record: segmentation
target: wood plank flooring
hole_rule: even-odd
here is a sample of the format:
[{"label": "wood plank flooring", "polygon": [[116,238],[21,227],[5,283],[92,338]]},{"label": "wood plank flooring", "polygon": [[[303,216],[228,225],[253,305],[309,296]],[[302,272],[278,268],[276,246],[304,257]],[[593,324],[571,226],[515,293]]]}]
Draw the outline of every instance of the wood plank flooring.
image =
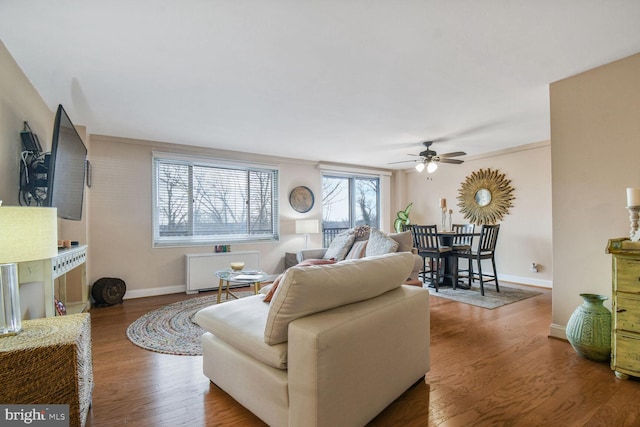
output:
[{"label": "wood plank flooring", "polygon": [[[492,310],[488,310],[431,296],[431,370],[425,379],[411,388],[369,424],[375,426],[640,426],[640,382],[617,380],[607,363],[597,363],[580,358],[566,341],[547,337],[551,320],[551,292],[545,289],[542,295]],[[170,303],[192,297],[184,294],[126,300],[119,306],[91,309],[95,389],[87,424],[94,427],[111,426],[265,426],[262,422],[213,384],[202,374],[201,357],[164,355],[139,348],[129,342],[125,335],[126,327],[145,312]]]}]

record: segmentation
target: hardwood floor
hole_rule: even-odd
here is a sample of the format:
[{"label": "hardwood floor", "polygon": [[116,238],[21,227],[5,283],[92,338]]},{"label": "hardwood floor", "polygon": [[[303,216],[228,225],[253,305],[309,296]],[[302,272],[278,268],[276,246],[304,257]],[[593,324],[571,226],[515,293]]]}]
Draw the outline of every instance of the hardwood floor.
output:
[{"label": "hardwood floor", "polygon": [[[435,297],[431,297],[431,369],[426,378],[411,388],[369,424],[376,426],[640,426],[640,382],[617,380],[607,363],[597,363],[580,358],[566,341],[547,337],[551,320],[551,292],[545,289],[542,295],[492,310],[484,309]],[[264,426],[262,422],[213,384],[202,374],[201,357],[164,355],[139,348],[129,342],[125,335],[126,327],[145,312],[169,303],[192,297],[182,294],[127,300],[119,306],[91,309],[95,389],[87,426],[131,426]]]}]

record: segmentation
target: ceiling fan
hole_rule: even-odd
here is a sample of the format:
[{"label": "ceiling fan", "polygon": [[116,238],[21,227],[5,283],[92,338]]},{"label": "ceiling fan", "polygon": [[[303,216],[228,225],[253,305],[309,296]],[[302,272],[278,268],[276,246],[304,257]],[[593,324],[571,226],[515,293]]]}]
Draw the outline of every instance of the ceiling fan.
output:
[{"label": "ceiling fan", "polygon": [[426,149],[418,154],[419,159],[394,162],[388,164],[396,164],[400,163],[413,162],[418,163],[414,166],[418,172],[422,172],[426,168],[428,173],[433,173],[438,167],[437,163],[442,162],[440,163],[460,164],[465,161],[452,158],[466,155],[466,153],[461,151],[442,154],[438,155],[435,151],[430,149],[430,148],[434,141],[426,141],[422,143],[426,148]]}]

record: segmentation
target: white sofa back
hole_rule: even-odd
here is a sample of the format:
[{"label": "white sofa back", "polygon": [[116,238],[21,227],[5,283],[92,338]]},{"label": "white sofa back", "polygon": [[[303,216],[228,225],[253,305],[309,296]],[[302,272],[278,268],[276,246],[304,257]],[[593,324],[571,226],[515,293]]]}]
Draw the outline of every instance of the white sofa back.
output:
[{"label": "white sofa back", "polygon": [[288,324],[298,318],[348,304],[373,298],[400,286],[411,273],[414,266],[414,256],[407,252],[398,252],[383,255],[345,261],[336,264],[301,267],[293,267],[287,270],[278,287],[271,301],[265,329],[265,343],[273,345],[288,341]]}]

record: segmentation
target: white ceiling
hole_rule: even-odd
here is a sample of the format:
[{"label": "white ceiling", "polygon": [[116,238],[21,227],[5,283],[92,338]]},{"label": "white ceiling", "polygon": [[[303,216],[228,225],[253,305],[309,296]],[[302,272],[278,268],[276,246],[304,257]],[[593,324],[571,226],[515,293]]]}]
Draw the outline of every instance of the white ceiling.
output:
[{"label": "white ceiling", "polygon": [[75,124],[87,126],[89,133],[212,147],[313,160],[387,167],[389,162],[409,160],[422,149],[420,141],[446,138],[432,147],[440,153],[463,150],[471,155],[550,139],[548,84],[640,51],[640,0],[377,0],[178,0],[0,0],[0,38],[52,110],[62,103]]}]

